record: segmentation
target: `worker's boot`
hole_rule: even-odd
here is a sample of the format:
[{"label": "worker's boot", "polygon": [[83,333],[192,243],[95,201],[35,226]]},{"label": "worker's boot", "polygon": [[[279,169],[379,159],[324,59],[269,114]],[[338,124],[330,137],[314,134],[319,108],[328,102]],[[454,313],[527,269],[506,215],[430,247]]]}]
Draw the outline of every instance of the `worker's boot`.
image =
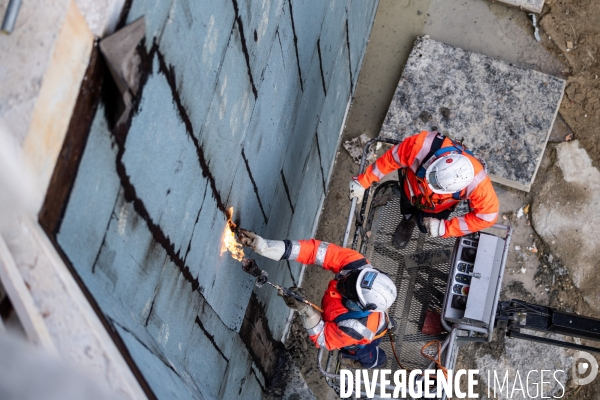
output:
[{"label": "worker's boot", "polygon": [[400,250],[406,247],[412,237],[412,233],[416,224],[417,217],[414,215],[409,219],[403,217],[402,221],[398,225],[392,236],[392,243],[394,247]]},{"label": "worker's boot", "polygon": [[365,367],[357,360],[346,358],[342,356],[341,361],[342,366],[347,368],[350,369],[365,369]]}]

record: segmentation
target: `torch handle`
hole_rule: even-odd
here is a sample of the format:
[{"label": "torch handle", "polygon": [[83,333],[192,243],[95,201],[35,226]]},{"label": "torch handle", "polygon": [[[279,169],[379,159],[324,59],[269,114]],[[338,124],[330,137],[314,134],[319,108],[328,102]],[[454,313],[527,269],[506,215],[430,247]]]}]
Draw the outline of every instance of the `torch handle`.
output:
[{"label": "torch handle", "polygon": [[267,281],[268,284],[279,290],[281,290],[287,295],[289,295],[295,298],[296,300],[306,304],[312,307],[321,313],[323,313],[323,310],[315,304],[305,299],[296,293],[292,291],[285,287],[271,283],[271,282]]}]

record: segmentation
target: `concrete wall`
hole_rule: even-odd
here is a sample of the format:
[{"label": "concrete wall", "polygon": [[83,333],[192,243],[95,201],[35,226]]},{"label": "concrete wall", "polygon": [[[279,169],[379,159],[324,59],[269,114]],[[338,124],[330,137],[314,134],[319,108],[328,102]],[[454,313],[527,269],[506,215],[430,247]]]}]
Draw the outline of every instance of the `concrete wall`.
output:
[{"label": "concrete wall", "polygon": [[[348,103],[354,90],[378,0],[281,0],[263,1],[133,0],[127,22],[146,16],[146,66],[144,82],[133,117],[125,129],[113,129],[106,110],[112,107],[106,96],[97,109],[77,175],[57,237],[59,245],[118,334],[158,398],[260,398],[273,367],[262,360],[250,337],[247,307],[252,296],[254,309],[267,317],[266,336],[281,338],[289,311],[271,288],[254,289],[252,280],[229,255],[219,253],[229,207],[234,207],[234,221],[269,238],[308,238],[312,234],[327,185]],[[259,265],[268,271],[272,282],[292,286],[300,280],[301,265],[291,262],[270,262],[259,258]]]}]

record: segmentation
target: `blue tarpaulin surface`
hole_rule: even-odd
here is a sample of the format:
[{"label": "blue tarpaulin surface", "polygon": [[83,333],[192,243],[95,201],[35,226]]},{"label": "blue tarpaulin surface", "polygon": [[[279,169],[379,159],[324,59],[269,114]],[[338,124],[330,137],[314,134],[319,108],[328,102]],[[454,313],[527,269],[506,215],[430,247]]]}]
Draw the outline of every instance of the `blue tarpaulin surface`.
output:
[{"label": "blue tarpaulin surface", "polygon": [[[128,16],[129,22],[145,16],[148,69],[139,101],[125,135],[117,138],[107,123],[104,104],[100,102],[56,240],[108,320],[112,324],[154,393],[160,398],[261,398],[265,383],[262,366],[255,363],[239,333],[254,286],[252,280],[228,254],[220,254],[222,234],[226,226],[226,209],[234,207],[234,221],[269,238],[305,239],[311,235],[328,182],[347,105],[354,90],[378,0],[275,0],[269,1],[133,0]],[[271,337],[281,339],[289,311],[273,290],[254,290],[266,317]],[[289,286],[298,282],[301,264],[258,260],[273,282]]]}]

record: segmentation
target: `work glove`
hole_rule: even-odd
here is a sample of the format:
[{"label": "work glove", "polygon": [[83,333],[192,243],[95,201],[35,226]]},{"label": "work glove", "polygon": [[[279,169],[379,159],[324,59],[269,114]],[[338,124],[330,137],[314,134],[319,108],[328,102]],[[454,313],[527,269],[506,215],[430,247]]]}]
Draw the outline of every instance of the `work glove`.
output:
[{"label": "work glove", "polygon": [[358,204],[362,203],[364,194],[365,192],[365,188],[358,182],[357,177],[353,177],[349,184],[349,199],[351,200],[354,198],[358,199],[357,200],[357,204]]},{"label": "work glove", "polygon": [[285,243],[282,241],[264,239],[254,232],[240,228],[237,231],[237,237],[239,242],[243,245],[249,247],[258,254],[277,261],[280,261],[285,252]]},{"label": "work glove", "polygon": [[[284,301],[289,308],[299,312],[299,313],[304,314],[307,308],[312,308],[307,304],[299,301],[291,295],[287,294],[282,290],[278,288],[278,295],[283,298]],[[304,298],[305,294],[303,289],[298,287],[290,287],[289,290],[299,295],[300,297]]]},{"label": "work glove", "polygon": [[442,237],[445,233],[445,225],[444,220],[433,218],[424,218],[423,223],[427,230],[428,236],[433,238],[438,237]]},{"label": "work glove", "polygon": [[[288,307],[298,312],[301,318],[302,324],[305,329],[313,329],[322,321],[321,314],[317,310],[305,303],[299,301],[292,296],[284,293],[280,288],[278,291],[278,295],[282,297]],[[305,294],[303,288],[291,287],[288,289],[299,295],[303,298],[305,298]]]}]

